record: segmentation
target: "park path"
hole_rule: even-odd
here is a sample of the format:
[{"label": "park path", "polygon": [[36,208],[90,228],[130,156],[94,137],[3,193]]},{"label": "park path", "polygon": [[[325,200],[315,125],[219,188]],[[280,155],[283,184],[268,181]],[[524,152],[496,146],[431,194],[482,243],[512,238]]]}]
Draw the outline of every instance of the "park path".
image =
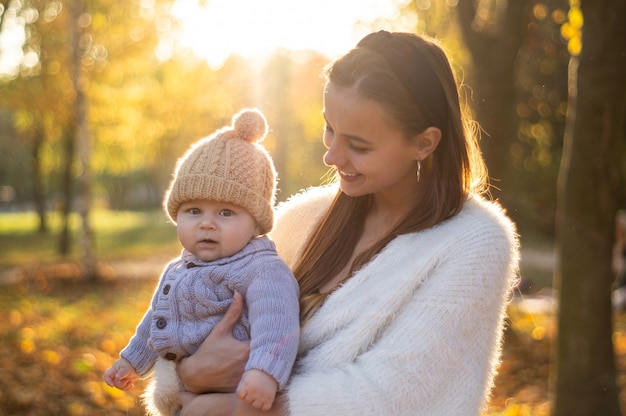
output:
[{"label": "park path", "polygon": [[[158,279],[163,269],[170,259],[162,256],[138,260],[128,260],[116,261],[100,265],[106,276],[117,278],[142,279]],[[71,263],[52,263],[48,265],[35,265],[23,267],[5,268],[0,265],[0,286],[5,285],[16,284],[42,271],[51,273],[56,276],[60,276],[64,273],[72,275],[80,272],[79,265]],[[544,273],[551,273],[554,266],[554,254],[552,250],[529,249],[522,249],[521,256],[522,268],[540,270]]]}]

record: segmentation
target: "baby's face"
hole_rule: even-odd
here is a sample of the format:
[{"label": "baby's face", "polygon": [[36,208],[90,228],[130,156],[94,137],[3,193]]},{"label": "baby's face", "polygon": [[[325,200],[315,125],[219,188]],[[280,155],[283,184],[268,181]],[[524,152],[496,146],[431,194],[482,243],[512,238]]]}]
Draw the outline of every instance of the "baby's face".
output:
[{"label": "baby's face", "polygon": [[231,256],[244,248],[251,239],[259,234],[259,230],[253,216],[243,207],[229,203],[202,199],[184,202],[180,205],[177,216],[177,231],[179,240],[184,248],[195,255],[199,260],[207,262]]}]

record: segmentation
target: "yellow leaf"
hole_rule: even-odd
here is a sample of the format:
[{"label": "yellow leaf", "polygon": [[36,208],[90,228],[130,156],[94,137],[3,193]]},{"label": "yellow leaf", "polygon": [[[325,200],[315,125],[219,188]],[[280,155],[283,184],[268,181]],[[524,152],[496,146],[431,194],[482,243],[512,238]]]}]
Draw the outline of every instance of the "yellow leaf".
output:
[{"label": "yellow leaf", "polygon": [[572,37],[568,42],[568,49],[569,53],[573,56],[577,56],[581,53],[582,47],[582,42],[580,37]]},{"label": "yellow leaf", "polygon": [[568,19],[571,25],[572,26],[577,29],[581,29],[583,26],[584,21],[582,12],[579,8],[573,7],[572,7],[568,13]]},{"label": "yellow leaf", "polygon": [[45,361],[53,365],[55,365],[59,364],[60,360],[59,356],[56,351],[51,350],[47,349],[43,351],[43,357]]}]

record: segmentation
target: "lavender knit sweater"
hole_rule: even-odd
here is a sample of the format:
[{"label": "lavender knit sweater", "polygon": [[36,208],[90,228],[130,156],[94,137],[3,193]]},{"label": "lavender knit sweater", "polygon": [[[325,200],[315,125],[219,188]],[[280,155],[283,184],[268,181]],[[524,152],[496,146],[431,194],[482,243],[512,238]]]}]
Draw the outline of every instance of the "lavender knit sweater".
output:
[{"label": "lavender knit sweater", "polygon": [[299,336],[299,291],[297,283],[290,270],[277,254],[273,242],[266,237],[253,238],[244,249],[230,257],[210,262],[202,262],[185,252],[166,267],[153,296],[151,305],[138,326],[135,334],[120,355],[129,361],[140,375],[145,376],[150,370],[159,356],[169,360],[178,360],[195,352],[230,305],[235,291],[240,292],[244,297],[246,305],[240,321],[232,332],[238,340],[251,340],[251,350],[246,369],[259,369],[273,376],[281,388],[286,384],[297,352]]}]

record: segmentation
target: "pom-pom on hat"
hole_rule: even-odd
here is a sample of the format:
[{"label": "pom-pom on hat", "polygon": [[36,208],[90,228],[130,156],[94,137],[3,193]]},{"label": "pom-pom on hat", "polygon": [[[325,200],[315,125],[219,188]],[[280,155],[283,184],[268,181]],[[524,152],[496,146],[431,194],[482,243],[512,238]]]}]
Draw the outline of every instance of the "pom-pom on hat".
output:
[{"label": "pom-pom on hat", "polygon": [[198,199],[205,199],[228,202],[244,207],[256,220],[259,225],[261,234],[267,234],[273,227],[273,208],[275,200],[276,182],[276,172],[271,158],[266,149],[259,144],[265,137],[268,131],[266,119],[260,111],[255,109],[247,109],[233,116],[232,126],[219,130],[212,135],[196,142],[178,161],[172,182],[165,195],[164,207],[171,220],[176,223],[179,206],[186,201]]}]

